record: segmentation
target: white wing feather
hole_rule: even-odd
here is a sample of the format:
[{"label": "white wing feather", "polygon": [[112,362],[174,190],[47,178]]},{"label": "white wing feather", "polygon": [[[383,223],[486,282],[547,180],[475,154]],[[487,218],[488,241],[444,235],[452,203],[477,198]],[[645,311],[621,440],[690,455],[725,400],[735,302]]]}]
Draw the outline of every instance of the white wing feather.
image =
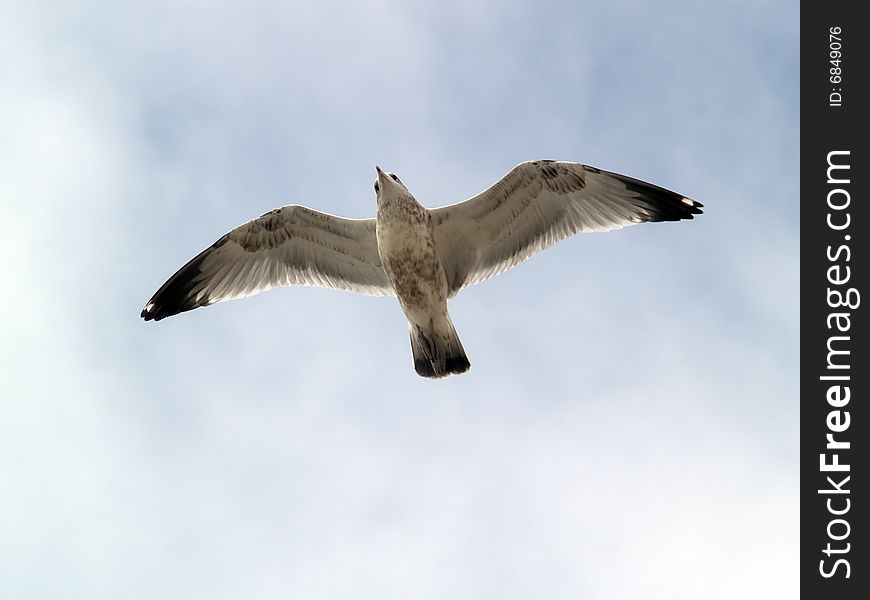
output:
[{"label": "white wing feather", "polygon": [[520,164],[486,191],[464,202],[431,210],[436,247],[446,272],[450,296],[465,287],[485,280],[507,270],[562,239],[578,233],[611,230],[642,222],[689,219],[701,212],[701,204],[666,189],[618,174],[575,163],[550,161],[533,161]]},{"label": "white wing feather", "polygon": [[185,311],[219,302],[248,296],[279,286],[301,285],[335,288],[376,296],[394,295],[393,289],[382,267],[377,247],[375,219],[349,219],[331,215],[297,205],[289,205],[274,210],[232,230],[186,264],[165,283],[146,304],[141,316],[147,320],[157,320]]}]

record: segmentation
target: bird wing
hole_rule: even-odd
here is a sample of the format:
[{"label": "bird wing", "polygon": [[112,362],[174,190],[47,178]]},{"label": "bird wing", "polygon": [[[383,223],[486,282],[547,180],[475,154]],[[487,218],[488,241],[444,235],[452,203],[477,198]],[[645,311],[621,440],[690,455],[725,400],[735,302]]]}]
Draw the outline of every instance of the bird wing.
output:
[{"label": "bird wing", "polygon": [[394,295],[393,289],[383,269],[378,252],[375,219],[350,219],[334,216],[297,205],[288,205],[269,212],[232,230],[191,260],[166,281],[148,302],[140,315],[146,320],[157,320],[213,303],[249,296],[278,286],[301,285],[337,288],[369,295],[382,296]]},{"label": "bird wing", "polygon": [[486,191],[464,202],[435,209],[431,213],[436,247],[446,272],[450,294],[504,272],[542,250],[571,235],[594,231],[607,231],[647,221],[679,221],[701,213],[702,204],[660,187],[622,175],[575,163],[540,160],[521,163]]}]

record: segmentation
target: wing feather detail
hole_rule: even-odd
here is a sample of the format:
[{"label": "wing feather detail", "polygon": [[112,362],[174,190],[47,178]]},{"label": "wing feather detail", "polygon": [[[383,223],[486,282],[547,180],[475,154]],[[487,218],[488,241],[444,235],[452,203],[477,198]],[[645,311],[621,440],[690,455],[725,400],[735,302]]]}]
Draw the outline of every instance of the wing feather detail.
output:
[{"label": "wing feather detail", "polygon": [[327,214],[297,205],[288,205],[269,212],[232,230],[187,263],[165,282],[144,307],[140,316],[146,320],[157,320],[214,303],[253,295],[272,288],[293,285],[329,287],[375,296],[396,295],[381,264],[377,247],[375,219],[349,219]]},{"label": "wing feather detail", "polygon": [[636,179],[577,163],[550,161],[530,161],[518,165],[486,191],[464,202],[431,210],[436,247],[445,269],[451,297],[464,287],[478,283],[505,271],[561,240],[578,233],[608,231],[647,221],[679,221],[702,213],[702,204],[671,191]]}]

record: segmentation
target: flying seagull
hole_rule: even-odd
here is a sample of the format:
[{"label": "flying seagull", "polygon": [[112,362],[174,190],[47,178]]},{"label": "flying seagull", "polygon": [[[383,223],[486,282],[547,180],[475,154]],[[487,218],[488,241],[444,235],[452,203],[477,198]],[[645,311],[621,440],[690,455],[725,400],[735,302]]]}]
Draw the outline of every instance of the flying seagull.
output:
[{"label": "flying seagull", "polygon": [[415,372],[424,377],[439,378],[468,371],[470,364],[447,310],[447,300],[466,287],[496,276],[564,238],[580,233],[612,230],[642,222],[677,221],[702,213],[702,204],[666,189],[619,174],[576,163],[542,160],[521,163],[487,190],[463,202],[434,209],[422,207],[395,174],[376,168],[377,217],[351,220],[298,205],[285,205],[231,230],[181,268],[160,287],[141,312],[142,319],[156,321],[191,309],[248,296],[279,286],[302,285],[337,288],[374,296],[396,296],[408,320]]}]

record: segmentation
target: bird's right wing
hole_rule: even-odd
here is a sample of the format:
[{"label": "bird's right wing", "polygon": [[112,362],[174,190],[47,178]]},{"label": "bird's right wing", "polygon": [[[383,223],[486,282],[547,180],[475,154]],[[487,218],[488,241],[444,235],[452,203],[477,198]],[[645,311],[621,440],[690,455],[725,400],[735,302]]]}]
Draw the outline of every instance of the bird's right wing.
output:
[{"label": "bird's right wing", "polygon": [[542,250],[571,235],[593,231],[607,231],[647,221],[678,221],[701,213],[702,204],[660,187],[622,175],[575,163],[542,160],[522,163],[484,192],[466,201],[432,210],[431,214],[436,247],[446,272],[450,296],[462,288],[485,280],[509,269]]},{"label": "bird's right wing", "polygon": [[375,219],[350,219],[334,216],[297,205],[288,205],[269,212],[232,230],[190,261],[164,283],[144,307],[140,316],[146,320],[157,320],[199,307],[223,301],[252,295],[277,286],[301,285],[337,288],[369,295],[396,295],[383,269],[378,252]]}]

